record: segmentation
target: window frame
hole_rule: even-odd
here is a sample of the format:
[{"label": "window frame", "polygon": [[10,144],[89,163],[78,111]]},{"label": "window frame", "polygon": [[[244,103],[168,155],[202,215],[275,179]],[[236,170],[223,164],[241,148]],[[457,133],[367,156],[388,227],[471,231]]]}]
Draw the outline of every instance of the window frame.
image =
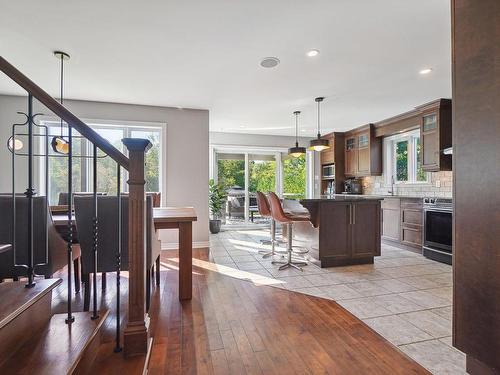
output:
[{"label": "window frame", "polygon": [[[99,129],[122,129],[124,137],[130,137],[133,131],[154,131],[159,133],[159,183],[159,191],[162,195],[162,202],[165,198],[166,180],[166,173],[165,169],[166,161],[166,125],[165,123],[110,120],[94,120],[84,119],[83,121],[94,130]],[[82,159],[81,177],[81,184],[80,191],[92,191],[92,163],[91,159]],[[41,191],[45,189],[45,165],[44,158],[40,158],[38,179],[41,193],[49,195],[50,190],[50,182],[47,184],[49,192]],[[45,117],[39,121],[41,124],[48,127],[55,127],[59,128],[60,119],[50,116]],[[121,179],[121,188],[123,192],[128,192],[128,171],[122,168]],[[88,156],[92,156],[92,144],[84,137],[82,147],[82,154]],[[40,137],[40,146],[43,150],[45,138]],[[124,146],[122,151],[125,156],[128,156],[128,150]]]},{"label": "window frame", "polygon": [[[388,171],[385,175],[385,182],[387,186],[390,186],[392,182],[392,178],[394,175],[394,183],[397,185],[402,185],[406,186],[413,185],[417,185],[421,186],[430,184],[430,173],[425,171],[426,181],[417,181],[418,162],[417,153],[417,139],[420,139],[420,143],[422,142],[421,137],[420,129],[416,129],[384,138],[384,155],[385,159],[384,163],[385,169],[383,170]],[[398,181],[396,178],[397,161],[396,160],[396,147],[397,143],[403,141],[408,141],[408,159],[407,163],[408,169],[408,181]]]}]

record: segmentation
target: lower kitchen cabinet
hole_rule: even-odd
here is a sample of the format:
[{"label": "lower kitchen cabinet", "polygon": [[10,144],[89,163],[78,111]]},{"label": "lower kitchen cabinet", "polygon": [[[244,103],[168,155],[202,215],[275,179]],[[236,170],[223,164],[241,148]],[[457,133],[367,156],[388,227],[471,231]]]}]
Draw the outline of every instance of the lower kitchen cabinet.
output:
[{"label": "lower kitchen cabinet", "polygon": [[423,217],[423,213],[422,198],[411,198],[389,197],[384,199],[381,204],[382,212],[382,239],[410,247],[421,251],[422,243]]}]

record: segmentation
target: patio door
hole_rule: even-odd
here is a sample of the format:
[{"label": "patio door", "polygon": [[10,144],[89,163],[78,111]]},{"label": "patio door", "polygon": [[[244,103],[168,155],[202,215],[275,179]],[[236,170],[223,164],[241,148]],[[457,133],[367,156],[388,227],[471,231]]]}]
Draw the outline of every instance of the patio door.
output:
[{"label": "patio door", "polygon": [[226,206],[225,219],[225,225],[237,227],[238,226],[256,224],[263,224],[268,225],[268,220],[263,220],[258,213],[256,199],[256,192],[261,191],[265,192],[272,191],[281,194],[281,160],[279,152],[235,153],[227,151],[216,151],[214,155],[215,159],[213,175],[216,176],[217,181],[222,183],[228,188],[228,198]]}]

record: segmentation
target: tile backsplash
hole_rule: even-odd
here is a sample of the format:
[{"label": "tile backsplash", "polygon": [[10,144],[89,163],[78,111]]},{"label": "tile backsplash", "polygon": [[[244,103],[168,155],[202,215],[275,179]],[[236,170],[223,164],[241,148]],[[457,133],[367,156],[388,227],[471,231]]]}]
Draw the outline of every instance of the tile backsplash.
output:
[{"label": "tile backsplash", "polygon": [[[395,195],[404,196],[429,197],[443,197],[452,198],[452,171],[445,171],[443,172],[436,172],[430,173],[430,182],[423,184],[410,184],[406,185],[402,184],[395,184],[394,189]],[[363,193],[366,194],[379,194],[386,195],[391,188],[390,184],[386,185],[384,176],[374,176],[372,177],[366,177],[362,179]]]}]

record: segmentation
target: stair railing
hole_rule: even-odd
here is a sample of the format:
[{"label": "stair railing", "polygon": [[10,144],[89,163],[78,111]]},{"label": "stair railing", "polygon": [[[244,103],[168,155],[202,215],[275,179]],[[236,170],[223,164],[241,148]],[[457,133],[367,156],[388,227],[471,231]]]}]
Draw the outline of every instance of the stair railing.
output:
[{"label": "stair railing", "polygon": [[[46,156],[45,166],[48,167],[48,144],[45,155],[34,154],[33,113],[33,99],[36,99],[67,124],[68,134],[67,166],[68,170],[68,195],[67,202],[68,208],[67,231],[67,256],[68,278],[67,325],[75,321],[72,304],[72,283],[71,279],[73,236],[73,181],[72,177],[73,151],[73,128],[93,145],[93,164],[94,168],[93,179],[93,283],[94,293],[92,319],[98,319],[96,279],[99,244],[99,224],[97,218],[97,167],[98,149],[116,162],[117,168],[118,230],[116,257],[117,285],[116,343],[114,352],[121,352],[120,302],[121,240],[122,228],[121,181],[121,168],[127,169],[129,176],[128,182],[129,188],[128,232],[129,276],[128,319],[123,333],[124,339],[123,343],[125,356],[146,353],[148,340],[147,317],[145,306],[145,180],[144,172],[145,164],[145,154],[151,146],[149,140],[133,138],[128,138],[121,140],[130,153],[128,158],[100,135],[18,70],[0,55],[0,70],[25,90],[28,94],[28,187],[25,194],[28,202],[29,239],[27,273],[29,286],[34,286],[35,268],[33,257],[33,197],[36,193],[33,181],[33,161],[36,156]],[[15,186],[13,182],[13,201],[15,202]],[[16,136],[14,129],[12,141],[15,144]],[[45,136],[48,143],[48,131]],[[17,154],[14,148],[13,157]]]}]

